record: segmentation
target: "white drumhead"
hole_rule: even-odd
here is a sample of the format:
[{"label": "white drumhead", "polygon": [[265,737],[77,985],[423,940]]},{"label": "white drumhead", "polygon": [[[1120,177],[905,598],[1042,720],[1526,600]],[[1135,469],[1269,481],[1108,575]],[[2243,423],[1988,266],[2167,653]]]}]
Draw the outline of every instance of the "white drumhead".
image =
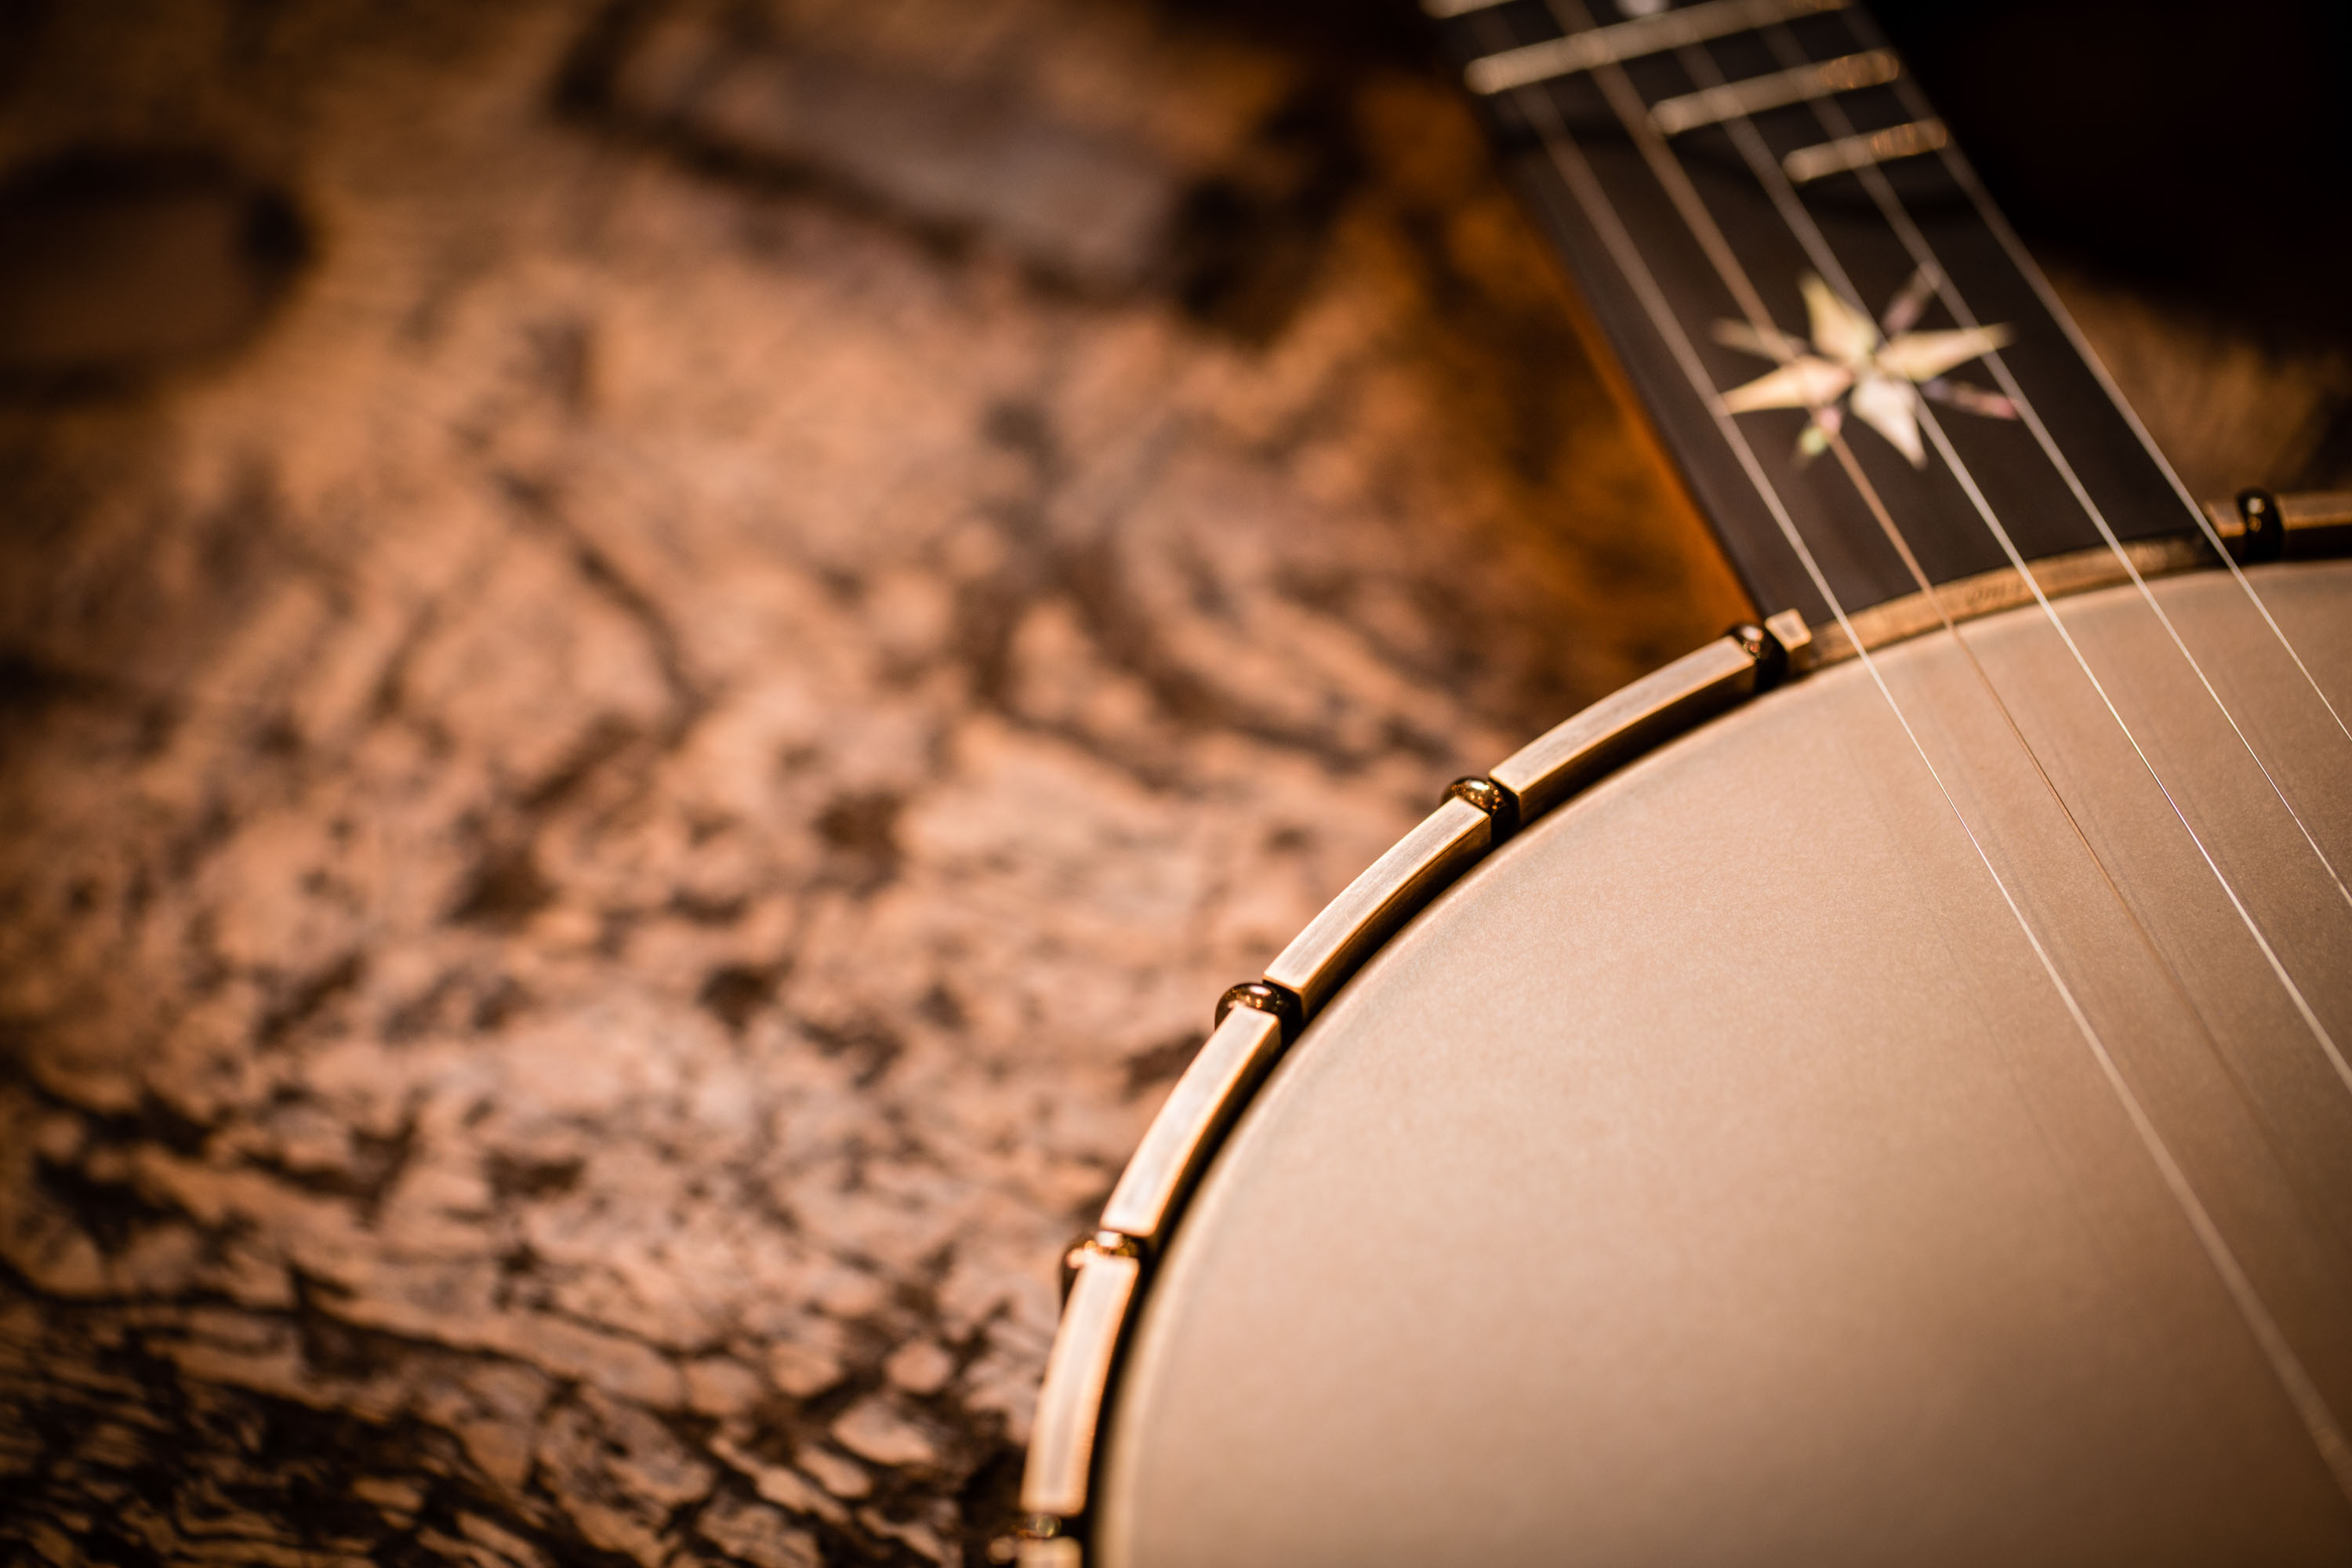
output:
[{"label": "white drumhead", "polygon": [[[1220,1154],[1149,1289],[1111,1409],[1095,1522],[1095,1560],[1115,1568],[1212,1564],[2179,1562],[2352,1560],[2352,1508],[2323,1450],[2329,1423],[2352,1417],[2352,1091],[2327,1041],[2352,1047],[2352,908],[2321,861],[2352,869],[2352,742],[2226,574],[2166,581],[2157,591],[2221,703],[2130,587],[2060,603],[2121,724],[2037,608],[1963,627],[2004,710],[1946,635],[1878,655],[1893,705],[1854,661],[1775,693],[1650,757],[1527,830],[1414,921],[1302,1036]],[[2262,594],[2336,710],[2352,715],[2352,566],[2257,573]]]}]

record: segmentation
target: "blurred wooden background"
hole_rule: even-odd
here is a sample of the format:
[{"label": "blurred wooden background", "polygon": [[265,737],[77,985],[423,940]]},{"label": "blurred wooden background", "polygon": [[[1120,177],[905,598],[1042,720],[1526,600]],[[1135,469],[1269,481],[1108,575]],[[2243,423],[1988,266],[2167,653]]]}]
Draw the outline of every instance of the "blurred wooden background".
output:
[{"label": "blurred wooden background", "polygon": [[[1560,289],[1457,104],[1398,28],[1339,12],[1057,1],[475,5],[150,0],[15,7],[0,106],[0,1533],[20,1563],[981,1563],[1006,1525],[1064,1239],[1089,1216],[1227,984],[1247,974],[1462,773],[1718,629],[1745,606],[1569,331]],[[2330,474],[2352,374],[2338,351],[2265,342],[2075,271],[2065,285],[2194,483]]]}]

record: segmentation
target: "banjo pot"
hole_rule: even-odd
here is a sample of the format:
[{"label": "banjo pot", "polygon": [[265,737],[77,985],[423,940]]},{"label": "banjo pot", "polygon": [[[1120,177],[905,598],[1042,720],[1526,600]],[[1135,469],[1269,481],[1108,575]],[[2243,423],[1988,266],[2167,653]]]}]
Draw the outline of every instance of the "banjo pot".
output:
[{"label": "banjo pot", "polygon": [[2352,566],[2338,560],[2352,496],[2190,504],[1866,19],[1839,0],[1726,0],[1618,13],[1433,0],[1443,37],[1758,603],[1781,607],[1577,715],[1448,795],[1220,1010],[1088,1237],[1074,1247],[1021,1493],[1029,1568],[1408,1563],[2347,1562],[2352,1550]]}]

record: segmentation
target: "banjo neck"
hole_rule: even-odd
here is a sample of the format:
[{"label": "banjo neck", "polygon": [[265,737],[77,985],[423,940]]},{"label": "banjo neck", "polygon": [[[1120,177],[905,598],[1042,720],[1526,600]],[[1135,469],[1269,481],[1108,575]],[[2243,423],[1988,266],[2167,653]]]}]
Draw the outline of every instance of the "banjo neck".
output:
[{"label": "banjo neck", "polygon": [[1979,608],[2011,596],[1980,590],[1993,577],[2017,584],[2023,563],[2069,556],[2155,571],[2202,563],[2223,539],[2194,508],[1869,16],[1848,0],[1717,0],[1669,9],[1655,0],[1426,0],[1441,38],[1684,479],[1759,608],[1797,610],[1811,625],[1874,643],[1906,630],[1960,584]]}]

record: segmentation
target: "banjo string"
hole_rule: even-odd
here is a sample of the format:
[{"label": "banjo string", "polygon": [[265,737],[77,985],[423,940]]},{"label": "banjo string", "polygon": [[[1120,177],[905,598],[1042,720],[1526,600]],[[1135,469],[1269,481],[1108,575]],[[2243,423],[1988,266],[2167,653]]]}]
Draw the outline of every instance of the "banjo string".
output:
[{"label": "banjo string", "polygon": [[[2099,384],[2111,403],[2177,496],[2198,530],[2346,739],[2352,742],[2352,728],[2325,691],[2252,581],[2247,577],[2200,507],[2192,497],[2040,268],[1995,205],[1965,156],[1948,141],[1940,151],[1940,161],[1968,195],[1977,212]],[[1922,118],[1933,112],[1906,71],[1889,84],[1910,114]],[[1870,47],[1889,47],[1874,23],[1856,7],[1846,7],[1848,25],[1858,40]]]},{"label": "banjo string", "polygon": [[[2222,1058],[2213,1028],[2087,835],[1969,641],[1961,634],[1892,514],[1841,432],[1828,429],[1828,444],[1850,482],[1966,662],[2109,893],[2217,1060]],[[1859,296],[1822,234],[1814,226],[1770,156],[1748,115],[1738,113],[1723,121],[1743,156],[1812,262],[1851,303]],[[1661,140],[1652,140],[1644,150],[1655,149],[1653,169],[1668,184],[1691,227],[1714,229],[1712,220]],[[1722,76],[1706,52],[1687,46],[1675,53],[1701,89],[1722,86]],[[1767,321],[1751,322],[1767,342],[1780,342]],[[1612,92],[1612,106],[1633,130],[1637,120]],[[1756,294],[1742,268],[1736,275],[1748,298]],[[1718,243],[1708,251],[1729,257],[1728,247]]]},{"label": "banjo string", "polygon": [[[1606,195],[1568,135],[1549,92],[1520,89],[1512,96],[1537,128],[1549,158],[1585,213],[1714,423],[1852,647],[2002,899],[2172,1197],[2341,1490],[2352,1499],[2352,1449],[2335,1416],[2059,970],[1925,748],[1748,445],[1728,412]],[[1491,37],[1496,23],[1485,20],[1480,28]]]},{"label": "banjo string", "polygon": [[[1970,644],[1958,632],[1902,531],[1841,435],[1832,432],[1829,441],[1850,481],[1968,663],[2042,785],[2168,984],[2217,1056],[2219,1047],[2209,1023],[2095,847]],[[1596,83],[1692,234],[1763,342],[1782,342],[1755,286],[1696,193],[1677,156],[1650,127],[1635,89],[1622,68],[1608,65],[1592,72]],[[1854,291],[1836,258],[1786,184],[1747,116],[1736,114],[1725,122],[1783,218],[1818,268],[1851,297]],[[2273,972],[2284,984],[2348,1089],[2352,1090],[2352,1073],[2258,931],[2254,938],[2271,960]],[[1579,0],[1557,0],[1563,27],[1591,26],[1591,18]],[[1694,49],[1677,51],[1687,68],[1712,74],[1712,62]],[[2004,544],[2008,536],[1979,500],[1980,509]],[[2040,588],[2011,552],[2012,561],[2039,597]],[[2223,887],[2243,919],[2245,910],[2225,882]],[[1720,85],[1717,73],[1699,86]],[[2138,744],[2126,727],[2124,731],[2137,752]],[[1973,482],[1962,476],[1973,496]]]},{"label": "banjo string", "polygon": [[1921,408],[1922,426],[1969,494],[2020,575],[2032,586],[2036,602],[2180,825],[2304,1022],[2348,1091],[2352,1091],[2352,1068],[2241,897],[2126,721],[2062,618],[2032,575],[2006,530],[2000,525],[1932,413]]},{"label": "banjo string", "polygon": [[[2159,773],[2070,630],[2044,592],[1970,471],[1949,440],[1935,413],[1921,399],[1916,406],[1921,425],[2015,572],[2028,587],[2043,616],[2065,646],[2074,662],[2158,789],[2229,902],[2347,1092],[2352,1092],[2352,1068],[2240,895],[2181,805],[2173,790]],[[2177,994],[2187,1002],[2188,995],[2171,964],[2165,960],[2106,865],[2093,847],[1997,690],[1966,638],[1960,636],[1881,500],[1853,457],[1842,435],[1832,433],[1830,443],[1880,526],[1893,542],[1926,601],[1934,605],[1945,629],[1952,635],[2034,764],[2037,773],[2101,871],[2111,890],[2128,913],[2142,940],[2162,965]],[[1771,157],[1748,115],[1731,115],[1725,123],[1741,154],[1814,266],[1850,304],[1860,308],[1860,297],[1817,223],[1801,203],[1784,173]],[[1629,132],[1642,138],[1645,153],[1653,152],[1671,163],[1676,187],[1671,194],[1688,225],[1714,226],[1683,173],[1674,153],[1653,134],[1643,138],[1636,117],[1629,114],[1619,92],[1631,93],[1631,83],[1619,73],[1618,80],[1601,84]],[[1689,47],[1676,52],[1701,88],[1718,87],[1724,80],[1710,58],[1700,48]],[[1947,273],[1930,249],[1924,255],[1915,248],[1912,258],[1945,288],[1953,288]],[[2305,830],[2304,837],[2341,894],[2344,888],[2334,868]],[[2105,521],[2093,507],[2094,520],[2120,559],[2125,554]],[[1769,318],[1752,322],[1766,342],[1777,341]],[[1710,257],[1721,254],[1738,267],[1717,233],[1716,244],[1707,247]],[[1735,290],[1744,300],[1755,297],[1754,286],[1742,275],[1743,289]],[[2155,599],[2135,569],[2131,574],[2151,606]],[[2276,783],[2257,755],[2254,762],[2276,793]],[[2302,830],[2301,818],[2281,793],[2279,799]],[[2243,742],[2243,734],[2223,704],[2222,714]],[[2189,1007],[2202,1026],[2206,1021],[2192,1003]],[[2077,482],[2075,489],[2087,508],[2089,500]],[[2221,700],[2207,682],[2207,689],[2218,705]],[[1973,317],[1962,317],[1963,325],[1974,325]],[[2209,1045],[2212,1039],[2211,1030],[2206,1029]],[[2071,466],[2063,469],[2072,479]]]},{"label": "banjo string", "polygon": [[[2040,416],[1998,349],[1982,357],[2044,453],[2251,759],[2347,905],[2352,905],[2352,892],[2191,650]],[[1881,168],[1870,163],[1855,171],[1874,202],[1960,327],[1972,330],[1979,323]],[[1825,133],[1834,138],[1853,135],[1853,122],[1834,96],[1812,100],[1811,110]],[[1764,28],[1767,44],[1783,67],[1804,63],[1803,50],[1785,25]],[[1854,31],[1857,41],[1868,45],[1876,35]],[[2135,423],[2133,427],[2145,444],[2146,433]],[[1750,125],[1745,115],[1739,117],[1743,129]]]}]

